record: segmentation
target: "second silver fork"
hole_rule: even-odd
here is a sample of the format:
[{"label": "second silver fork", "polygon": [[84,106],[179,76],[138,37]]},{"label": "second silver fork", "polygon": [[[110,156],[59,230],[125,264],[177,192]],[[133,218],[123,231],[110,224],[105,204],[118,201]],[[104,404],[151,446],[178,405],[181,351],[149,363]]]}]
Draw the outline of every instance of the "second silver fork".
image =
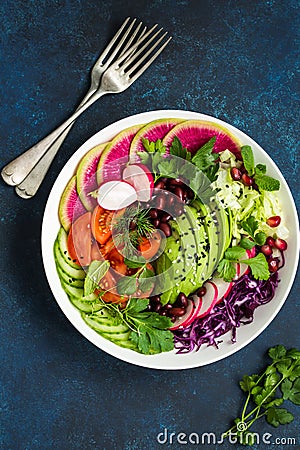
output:
[{"label": "second silver fork", "polygon": [[[15,186],[16,193],[21,197],[27,199],[33,197],[36,193],[40,186],[55,156],[71,129],[75,121],[58,137],[58,138],[50,147],[46,154],[41,158],[31,170],[24,165],[22,174],[16,176],[13,165],[20,158],[24,159],[24,155],[22,155],[4,168],[1,175],[6,183]],[[76,110],[78,110],[84,105],[97,90],[104,72],[115,59],[125,53],[133,42],[144,34],[146,27],[138,34],[141,29],[142,23],[141,21],[134,32],[128,37],[137,19],[133,19],[130,23],[130,16],[123,23],[118,31],[102,53],[94,65],[91,72],[91,81],[89,89],[84,98]]]}]

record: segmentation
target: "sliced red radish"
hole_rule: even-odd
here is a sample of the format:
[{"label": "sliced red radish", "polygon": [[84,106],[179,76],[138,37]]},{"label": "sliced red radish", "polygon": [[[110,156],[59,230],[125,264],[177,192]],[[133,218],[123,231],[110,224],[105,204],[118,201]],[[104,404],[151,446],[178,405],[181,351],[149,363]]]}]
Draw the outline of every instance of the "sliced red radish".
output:
[{"label": "sliced red radish", "polygon": [[169,329],[174,331],[176,330],[184,328],[191,324],[197,317],[199,309],[201,308],[202,300],[201,298],[195,296],[197,300],[191,299],[188,300],[188,304],[186,309],[186,313],[181,317],[178,317],[174,323],[174,325]]},{"label": "sliced red radish", "polygon": [[211,310],[216,303],[218,298],[218,291],[216,287],[213,283],[209,282],[205,282],[206,291],[205,295],[202,297],[202,301],[201,308],[199,308],[197,318],[200,318],[206,316]]},{"label": "sliced red radish", "polygon": [[151,173],[145,165],[139,164],[133,164],[126,167],[123,172],[123,179],[127,182],[134,187],[137,193],[137,199],[140,201],[145,202],[149,201],[152,195],[154,184],[153,177]]},{"label": "sliced red radish", "polygon": [[104,183],[99,187],[97,200],[99,205],[105,209],[110,210],[118,210],[124,208],[128,206],[137,200],[137,193],[133,186],[128,183],[124,181],[110,181],[105,183]]},{"label": "sliced red radish", "polygon": [[216,304],[222,301],[222,299],[227,297],[233,285],[233,282],[227,282],[220,278],[213,278],[211,282],[216,288],[218,292]]}]

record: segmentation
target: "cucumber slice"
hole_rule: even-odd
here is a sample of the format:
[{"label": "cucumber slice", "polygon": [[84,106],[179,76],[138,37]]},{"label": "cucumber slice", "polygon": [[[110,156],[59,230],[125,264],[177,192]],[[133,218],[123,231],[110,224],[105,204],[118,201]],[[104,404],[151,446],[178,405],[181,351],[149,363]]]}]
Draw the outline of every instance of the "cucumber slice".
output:
[{"label": "cucumber slice", "polygon": [[63,283],[68,284],[71,286],[77,287],[79,288],[83,288],[84,284],[84,280],[79,279],[71,278],[67,273],[63,272],[59,265],[57,265],[57,270],[61,280]]},{"label": "cucumber slice", "polygon": [[102,309],[103,308],[103,304],[99,302],[96,301],[98,300],[90,301],[85,301],[75,297],[69,296],[70,300],[73,305],[78,309],[83,312],[88,313],[93,313]]},{"label": "cucumber slice", "polygon": [[130,340],[126,340],[122,341],[111,339],[112,342],[121,347],[129,349],[136,351],[138,351],[138,348],[136,344]]},{"label": "cucumber slice", "polygon": [[80,266],[73,261],[68,251],[67,242],[67,234],[63,227],[61,227],[58,233],[57,238],[59,248],[63,257],[68,264],[76,269],[80,269]]},{"label": "cucumber slice", "polygon": [[62,287],[68,295],[70,297],[74,297],[78,299],[81,299],[84,295],[83,289],[79,287],[72,286],[66,283],[64,283],[62,279],[60,279]]},{"label": "cucumber slice", "polygon": [[121,341],[125,341],[129,340],[130,332],[130,330],[127,331],[123,333],[102,333],[102,336],[108,339],[109,340],[117,342]]},{"label": "cucumber slice", "polygon": [[89,315],[82,313],[82,316],[85,322],[93,329],[101,334],[111,335],[112,334],[114,335],[126,332],[130,329],[126,326],[127,325],[121,323],[116,325],[115,322],[116,322],[114,317],[111,317],[111,320],[104,320],[99,316],[94,315],[96,314],[90,315]]},{"label": "cucumber slice", "polygon": [[63,258],[57,239],[54,244],[54,255],[56,263],[60,268],[63,272],[64,272],[71,278],[82,280],[85,278],[86,274],[84,270],[80,268],[74,268]]}]

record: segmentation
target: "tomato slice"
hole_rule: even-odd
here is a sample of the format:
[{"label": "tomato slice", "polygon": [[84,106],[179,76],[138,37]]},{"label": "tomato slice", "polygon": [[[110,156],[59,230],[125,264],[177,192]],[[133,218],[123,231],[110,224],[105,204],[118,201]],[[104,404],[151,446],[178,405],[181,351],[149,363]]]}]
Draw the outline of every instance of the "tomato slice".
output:
[{"label": "tomato slice", "polygon": [[91,223],[91,227],[93,235],[98,242],[103,245],[108,241],[112,234],[111,229],[111,222],[114,211],[110,211],[106,210],[99,206],[97,206],[93,212]]},{"label": "tomato slice", "polygon": [[152,258],[156,255],[159,250],[161,243],[161,235],[159,231],[158,230],[153,232],[149,238],[143,237],[138,247],[138,249],[141,253],[142,256],[147,260]]},{"label": "tomato slice", "polygon": [[122,254],[116,249],[118,248],[114,248],[108,255],[107,258],[110,262],[111,267],[117,272],[122,275],[125,275],[127,272],[127,266],[124,262],[124,258]]},{"label": "tomato slice", "polygon": [[78,265],[85,266],[89,265],[91,261],[91,252],[92,244],[91,225],[90,227],[92,213],[88,212],[78,218],[72,225],[69,232],[68,236],[67,245],[70,256]]}]

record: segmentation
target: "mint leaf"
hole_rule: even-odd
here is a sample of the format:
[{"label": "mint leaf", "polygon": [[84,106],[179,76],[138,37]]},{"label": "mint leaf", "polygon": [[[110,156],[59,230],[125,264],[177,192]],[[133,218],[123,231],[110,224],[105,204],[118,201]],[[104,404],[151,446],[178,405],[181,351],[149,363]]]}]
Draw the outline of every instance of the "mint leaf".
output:
[{"label": "mint leaf", "polygon": [[267,422],[275,427],[278,427],[280,423],[281,424],[287,424],[293,421],[294,419],[293,415],[284,408],[276,408],[272,407],[267,410],[267,413],[266,418]]},{"label": "mint leaf", "polygon": [[232,261],[236,261],[243,257],[245,257],[245,249],[238,246],[233,246],[235,247],[228,248],[225,253],[225,258],[228,260]]},{"label": "mint leaf", "polygon": [[96,260],[91,262],[90,266],[88,268],[85,280],[84,281],[84,296],[86,296],[94,292],[96,290],[95,289],[99,288],[99,283],[109,269],[110,265],[108,261],[107,260],[101,261],[96,261]]},{"label": "mint leaf", "polygon": [[265,174],[267,169],[266,166],[267,165],[261,164],[257,164],[255,168],[255,174]]},{"label": "mint leaf", "polygon": [[269,278],[270,274],[268,267],[268,263],[265,256],[261,253],[259,253],[256,257],[248,259],[249,260],[241,260],[241,262],[246,264],[250,266],[252,274],[255,279],[266,280],[270,279]]},{"label": "mint leaf", "polygon": [[247,238],[242,238],[239,244],[241,247],[245,249],[249,249],[249,250],[253,248],[256,244],[255,242]]},{"label": "mint leaf", "polygon": [[255,182],[260,190],[267,191],[276,191],[280,189],[280,181],[273,178],[269,176],[260,174],[256,174],[254,180],[255,178]]},{"label": "mint leaf", "polygon": [[253,152],[251,147],[247,145],[241,147],[241,153],[243,160],[244,165],[249,175],[252,176],[254,172],[254,157]]}]

